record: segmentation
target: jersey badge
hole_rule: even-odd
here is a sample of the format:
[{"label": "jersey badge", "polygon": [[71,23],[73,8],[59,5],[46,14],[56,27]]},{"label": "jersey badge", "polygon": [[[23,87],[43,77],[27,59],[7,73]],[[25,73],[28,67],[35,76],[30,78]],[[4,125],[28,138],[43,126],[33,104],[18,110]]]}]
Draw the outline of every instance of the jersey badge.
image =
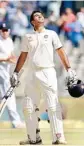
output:
[{"label": "jersey badge", "polygon": [[44,35],[45,40],[47,37],[48,39],[48,35]]}]

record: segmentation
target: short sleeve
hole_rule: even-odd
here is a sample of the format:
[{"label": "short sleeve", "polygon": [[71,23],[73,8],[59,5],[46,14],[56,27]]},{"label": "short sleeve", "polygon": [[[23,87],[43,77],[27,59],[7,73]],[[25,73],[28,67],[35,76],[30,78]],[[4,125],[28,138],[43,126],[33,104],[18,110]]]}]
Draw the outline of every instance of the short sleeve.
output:
[{"label": "short sleeve", "polygon": [[58,49],[62,47],[62,44],[56,32],[52,31],[52,41],[54,49],[54,50]]},{"label": "short sleeve", "polygon": [[28,45],[28,41],[27,36],[25,36],[22,38],[21,45],[21,51],[24,52],[28,52],[29,48]]}]

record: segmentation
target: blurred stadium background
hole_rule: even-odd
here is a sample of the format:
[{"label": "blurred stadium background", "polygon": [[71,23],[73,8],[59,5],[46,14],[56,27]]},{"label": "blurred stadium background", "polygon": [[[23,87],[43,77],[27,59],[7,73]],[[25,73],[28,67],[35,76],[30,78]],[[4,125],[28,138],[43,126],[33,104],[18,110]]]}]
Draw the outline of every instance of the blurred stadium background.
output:
[{"label": "blurred stadium background", "polygon": [[[45,17],[45,27],[49,29],[51,29],[57,32],[59,36],[67,54],[69,58],[72,68],[76,70],[78,77],[84,81],[84,1],[54,1],[49,0],[47,1],[17,1],[7,1],[9,0],[3,1],[4,0],[0,1],[0,23],[5,22],[11,30],[10,33],[14,43],[15,50],[14,52],[17,56],[18,57],[20,53],[20,44],[21,40],[25,33],[27,33],[31,31],[32,30],[32,26],[30,25],[30,21],[29,21],[31,13],[34,10],[41,10],[43,13]],[[84,128],[84,122],[83,124],[84,119],[84,115],[83,111],[84,105],[84,101],[83,97],[79,98],[80,99],[75,99],[69,96],[65,86],[65,82],[66,72],[62,66],[61,62],[57,54],[55,56],[56,68],[58,80],[58,91],[63,112],[64,116],[64,121],[65,129],[68,128],[72,128],[70,129],[77,128]],[[21,77],[21,83],[19,87],[15,90],[17,100],[17,104],[18,110],[24,121],[24,116],[23,118],[21,103],[24,96],[25,75],[27,70],[27,66],[26,62],[23,68],[24,68],[24,72]],[[2,127],[7,128],[12,128],[7,113],[6,109],[0,120],[0,127],[2,130]],[[43,113],[45,113],[45,106],[42,99],[40,107],[41,107],[41,117],[43,120]],[[11,72],[12,73],[14,69],[15,66],[13,66]],[[41,126],[42,128],[42,123]]]}]

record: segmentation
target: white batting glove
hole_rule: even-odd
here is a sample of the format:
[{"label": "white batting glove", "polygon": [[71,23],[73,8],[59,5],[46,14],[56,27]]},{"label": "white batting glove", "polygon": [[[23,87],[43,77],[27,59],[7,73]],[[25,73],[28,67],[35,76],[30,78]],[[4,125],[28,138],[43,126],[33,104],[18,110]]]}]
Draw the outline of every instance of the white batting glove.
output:
[{"label": "white batting glove", "polygon": [[13,87],[17,86],[19,82],[18,77],[18,73],[14,72],[11,78],[10,77],[11,86]]},{"label": "white batting glove", "polygon": [[72,85],[73,83],[77,83],[78,78],[75,71],[70,68],[69,68],[67,72],[66,83],[67,87],[68,85]]}]

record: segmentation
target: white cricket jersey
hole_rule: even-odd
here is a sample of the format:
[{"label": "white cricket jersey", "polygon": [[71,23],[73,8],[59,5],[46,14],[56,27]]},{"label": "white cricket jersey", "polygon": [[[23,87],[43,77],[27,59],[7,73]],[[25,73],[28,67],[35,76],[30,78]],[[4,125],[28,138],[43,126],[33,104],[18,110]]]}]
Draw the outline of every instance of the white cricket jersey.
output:
[{"label": "white cricket jersey", "polygon": [[[13,47],[13,43],[11,39],[11,38],[8,37],[7,39],[2,39],[4,38],[0,37],[0,58],[6,58],[12,54],[10,53],[12,53],[14,48]],[[10,63],[4,62],[5,61],[1,62],[0,63],[0,72],[4,72],[6,75],[7,71],[8,73],[10,68]]]},{"label": "white cricket jersey", "polygon": [[62,45],[57,34],[55,34],[57,33],[51,30],[45,29],[43,31],[39,33],[40,32],[32,32],[32,34],[26,34],[23,39],[21,44],[21,48],[22,52],[28,52],[29,58],[29,60],[34,66],[39,67],[51,67],[55,66],[54,63],[54,54],[55,50],[61,48],[62,46]]}]

